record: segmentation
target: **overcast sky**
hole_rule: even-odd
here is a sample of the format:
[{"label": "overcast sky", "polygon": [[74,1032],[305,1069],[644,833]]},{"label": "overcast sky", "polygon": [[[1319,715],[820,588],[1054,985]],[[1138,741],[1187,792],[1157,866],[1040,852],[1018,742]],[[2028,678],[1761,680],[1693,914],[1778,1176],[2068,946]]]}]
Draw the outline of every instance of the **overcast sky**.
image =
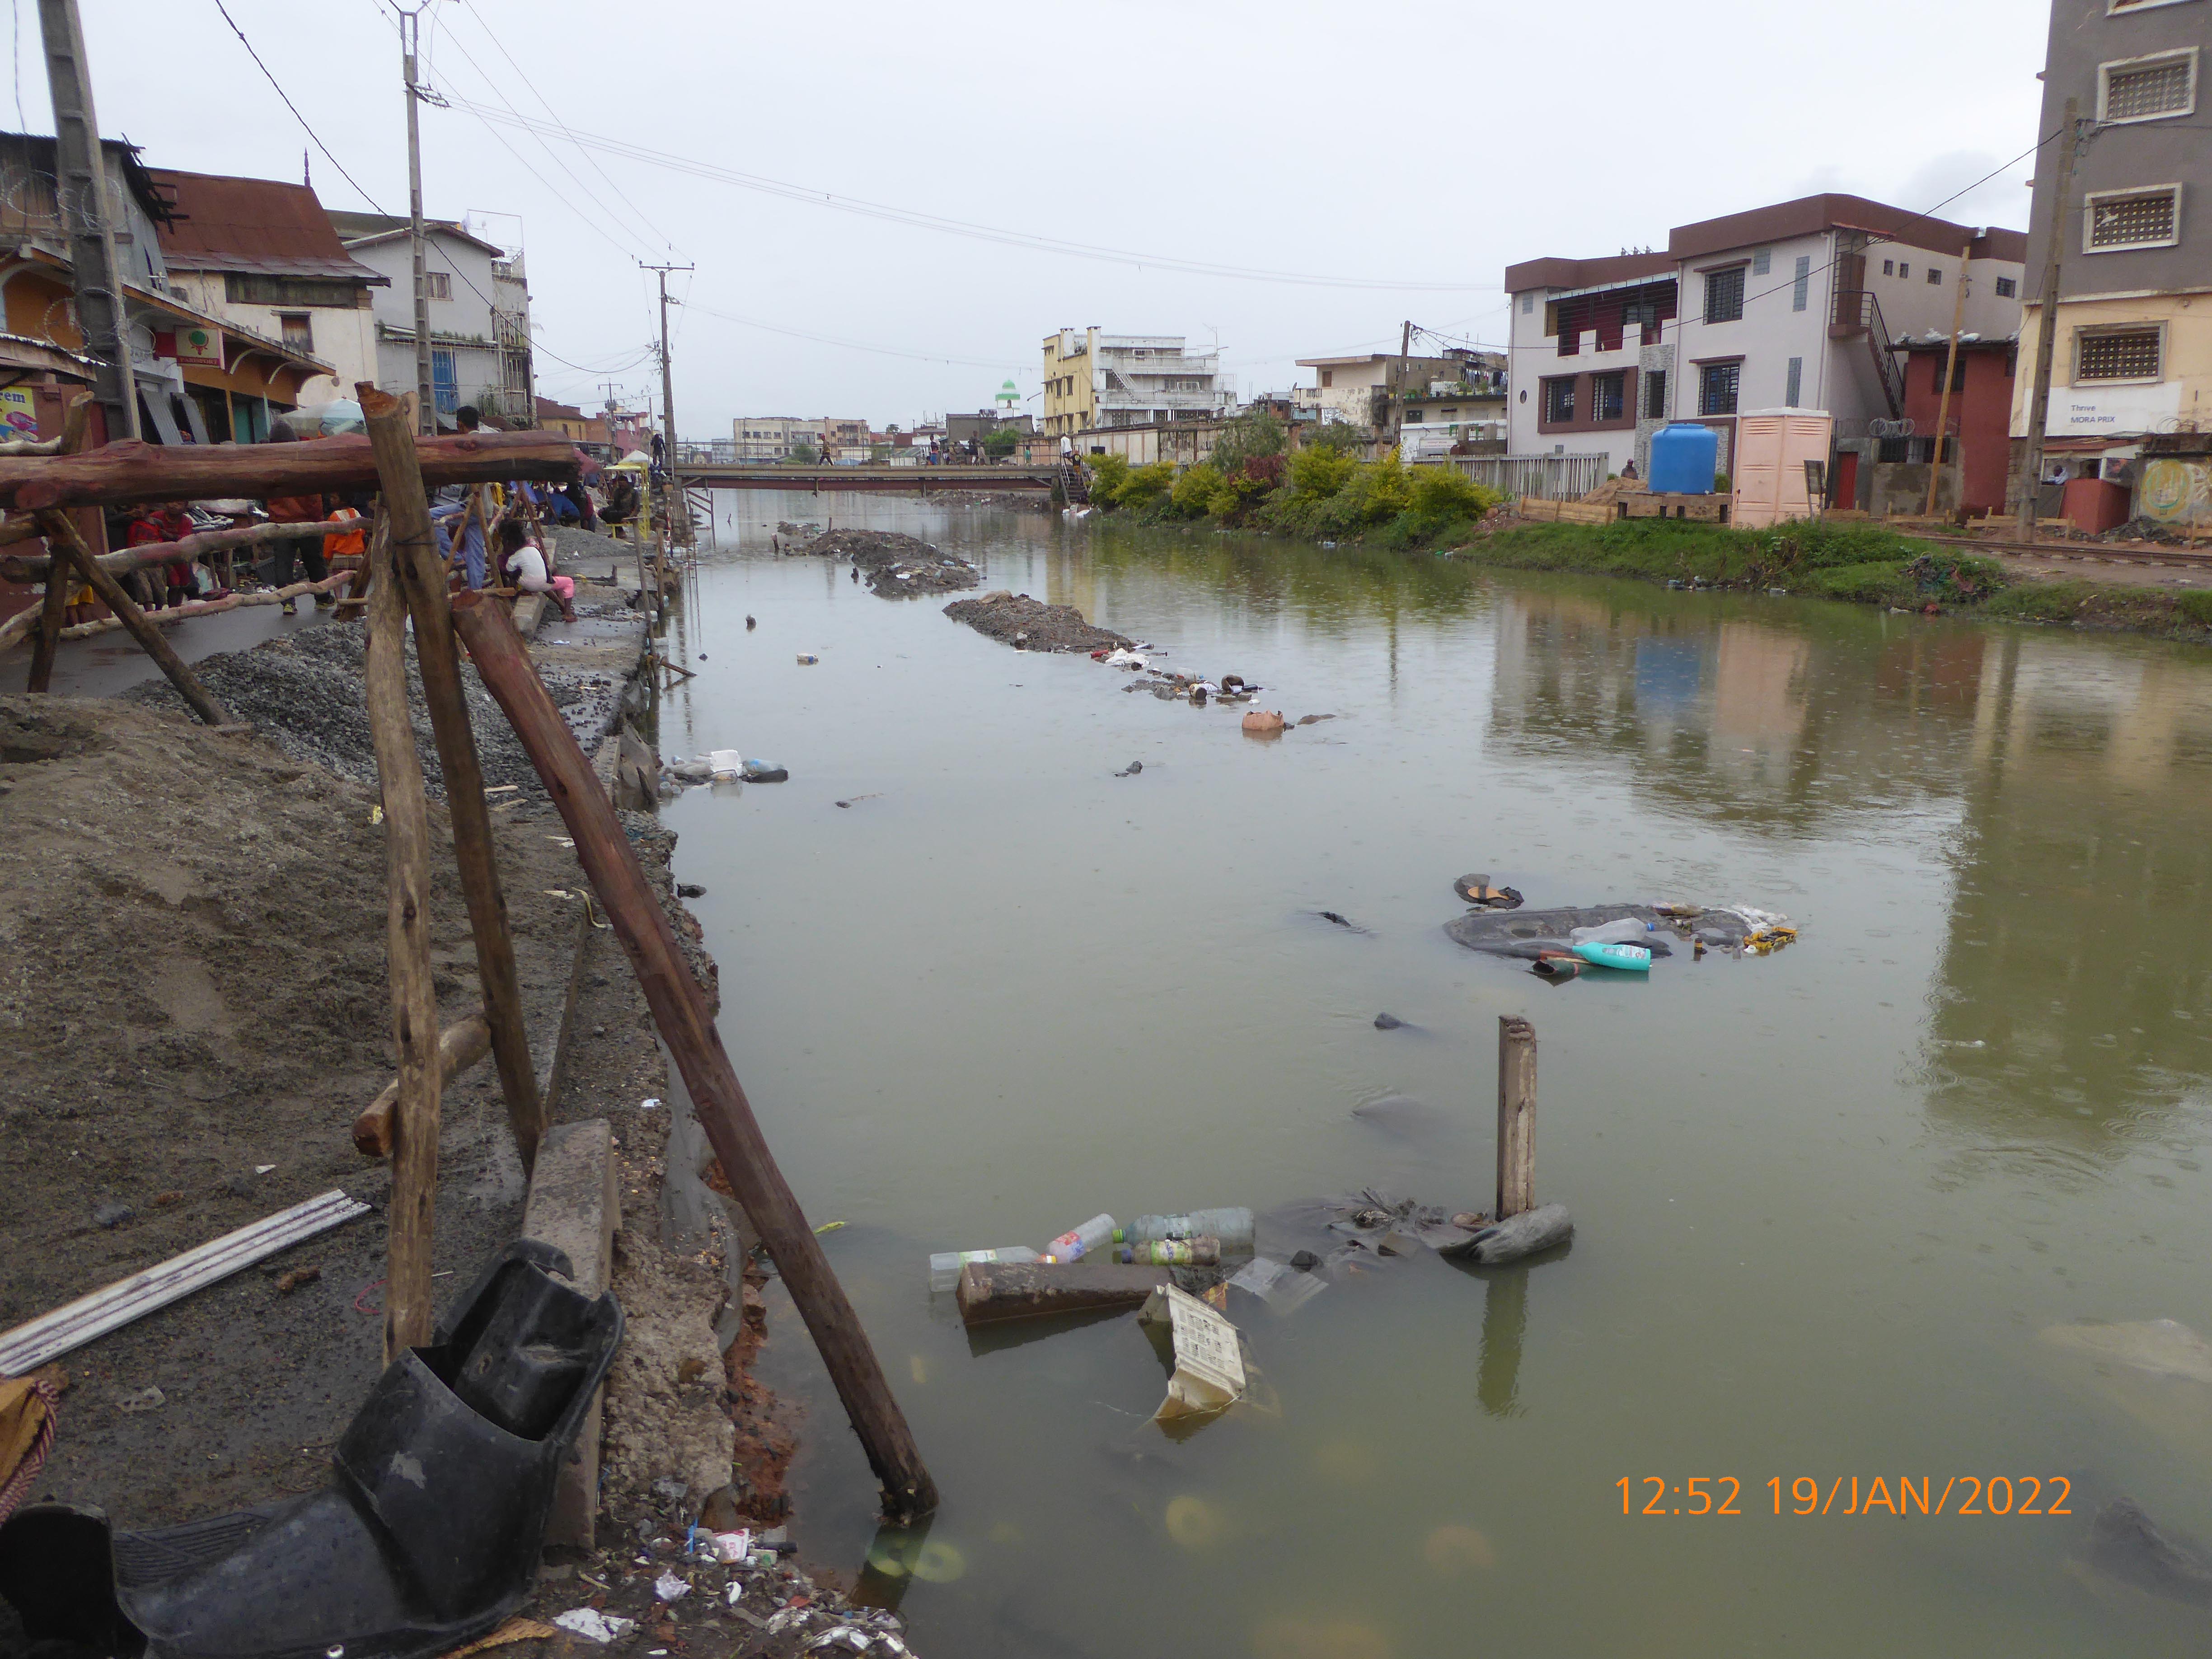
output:
[{"label": "overcast sky", "polygon": [[[1063,325],[1216,339],[1242,395],[1312,382],[1294,358],[1395,347],[1401,319],[1485,343],[1503,339],[1502,269],[1513,260],[1665,245],[1668,227],[1827,189],[1925,210],[1996,168],[1999,176],[1941,209],[1957,222],[2025,227],[2035,122],[2048,9],[2043,0],[1867,0],[1827,13],[1756,0],[1588,0],[1572,8],[1462,0],[1128,0],[992,5],[715,3],[715,0],[436,0],[424,21],[428,81],[457,105],[422,111],[427,210],[514,214],[527,252],[543,394],[596,403],[605,380],[659,404],[652,282],[638,262],[692,263],[674,347],[678,430],[724,438],[738,414],[865,416],[880,425],[984,405],[1007,376],[1034,395],[1042,336]],[[310,140],[210,0],[83,0],[102,128],[142,145],[153,166],[297,179]],[[406,211],[404,115],[392,0],[224,0],[253,47],[358,188],[316,150],[312,179],[325,206]],[[14,0],[21,118],[51,132],[33,0]],[[586,147],[596,137],[799,189],[800,200]],[[822,195],[1010,233],[1011,241],[956,234],[823,204]],[[462,101],[564,124],[586,144],[486,122]],[[1141,258],[1390,286],[1323,285],[1163,269]],[[1040,250],[1038,238],[1136,256],[1107,260]]]}]

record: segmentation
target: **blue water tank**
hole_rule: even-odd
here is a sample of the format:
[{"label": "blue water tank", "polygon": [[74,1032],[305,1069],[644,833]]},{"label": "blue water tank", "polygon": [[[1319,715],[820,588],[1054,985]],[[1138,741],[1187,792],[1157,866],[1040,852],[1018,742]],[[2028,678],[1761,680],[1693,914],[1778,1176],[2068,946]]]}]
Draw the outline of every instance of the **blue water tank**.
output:
[{"label": "blue water tank", "polygon": [[1700,495],[1711,494],[1717,470],[1718,435],[1716,428],[1693,422],[1672,422],[1653,435],[1650,445],[1648,489],[1653,492]]}]

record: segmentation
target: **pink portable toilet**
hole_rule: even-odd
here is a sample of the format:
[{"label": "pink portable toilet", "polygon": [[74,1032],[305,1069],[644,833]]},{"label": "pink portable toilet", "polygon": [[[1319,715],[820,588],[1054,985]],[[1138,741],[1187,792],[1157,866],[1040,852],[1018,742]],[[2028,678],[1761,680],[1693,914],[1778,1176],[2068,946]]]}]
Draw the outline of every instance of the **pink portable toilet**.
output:
[{"label": "pink portable toilet", "polygon": [[1805,462],[1829,463],[1832,442],[1832,419],[1826,411],[1785,408],[1744,412],[1738,418],[1735,449],[1730,522],[1739,527],[1758,527],[1817,515],[1818,505],[1808,486]]}]

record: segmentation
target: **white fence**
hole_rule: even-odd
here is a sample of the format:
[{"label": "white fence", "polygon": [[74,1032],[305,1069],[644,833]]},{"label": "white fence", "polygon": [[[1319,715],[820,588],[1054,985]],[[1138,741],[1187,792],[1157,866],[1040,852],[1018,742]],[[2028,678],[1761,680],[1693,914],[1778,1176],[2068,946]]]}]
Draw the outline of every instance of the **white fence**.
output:
[{"label": "white fence", "polygon": [[1605,482],[1611,463],[1607,455],[1489,456],[1443,456],[1424,464],[1449,464],[1456,467],[1473,482],[1512,500],[1526,495],[1556,501],[1575,501]]}]

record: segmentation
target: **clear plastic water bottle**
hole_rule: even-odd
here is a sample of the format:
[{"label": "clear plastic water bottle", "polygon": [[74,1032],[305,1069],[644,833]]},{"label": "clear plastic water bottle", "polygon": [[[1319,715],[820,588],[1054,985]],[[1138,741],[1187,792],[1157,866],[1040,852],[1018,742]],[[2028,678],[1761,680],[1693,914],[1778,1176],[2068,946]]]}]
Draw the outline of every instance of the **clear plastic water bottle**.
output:
[{"label": "clear plastic water bottle", "polygon": [[1221,1261],[1222,1246],[1218,1240],[1209,1236],[1188,1238],[1158,1240],[1135,1244],[1121,1244],[1115,1247],[1115,1260],[1126,1264],[1150,1266],[1216,1266]]},{"label": "clear plastic water bottle", "polygon": [[1114,1241],[1117,1224],[1110,1214],[1101,1213],[1073,1230],[1054,1238],[1046,1246],[1042,1254],[1047,1257],[1059,1262],[1074,1261]]},{"label": "clear plastic water bottle", "polygon": [[1027,1246],[974,1250],[933,1253],[929,1259],[929,1281],[932,1294],[945,1293],[956,1289],[963,1269],[968,1263],[1020,1264],[1039,1261],[1039,1253]]},{"label": "clear plastic water bottle", "polygon": [[1135,1245],[1164,1241],[1211,1238],[1218,1241],[1222,1258],[1250,1255],[1254,1250],[1254,1216],[1249,1207],[1229,1206],[1200,1210],[1180,1215],[1141,1215],[1117,1237],[1117,1242]]}]

